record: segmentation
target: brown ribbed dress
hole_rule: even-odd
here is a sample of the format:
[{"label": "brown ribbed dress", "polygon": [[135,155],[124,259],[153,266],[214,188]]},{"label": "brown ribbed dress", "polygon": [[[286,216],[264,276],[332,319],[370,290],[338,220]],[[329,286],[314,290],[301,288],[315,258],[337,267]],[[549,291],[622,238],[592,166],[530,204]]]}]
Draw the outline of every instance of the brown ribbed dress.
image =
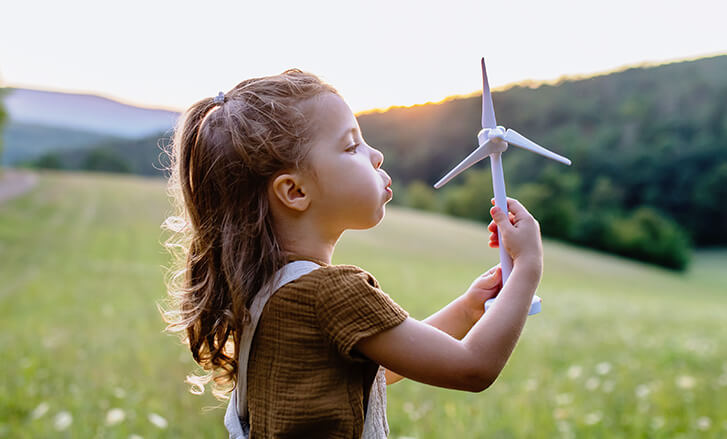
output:
[{"label": "brown ribbed dress", "polygon": [[252,438],[360,438],[363,429],[365,409],[369,392],[379,366],[354,349],[354,345],[362,339],[398,325],[408,317],[407,313],[379,288],[379,284],[372,275],[358,267],[350,265],[328,265],[321,261],[311,259],[322,267],[280,288],[265,306],[252,342],[248,366],[248,404]]}]

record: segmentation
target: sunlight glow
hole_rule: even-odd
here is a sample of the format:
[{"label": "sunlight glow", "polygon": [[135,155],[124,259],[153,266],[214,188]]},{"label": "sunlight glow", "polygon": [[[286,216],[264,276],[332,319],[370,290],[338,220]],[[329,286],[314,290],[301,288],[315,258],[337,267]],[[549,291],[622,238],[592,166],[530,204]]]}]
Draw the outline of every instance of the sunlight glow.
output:
[{"label": "sunlight glow", "polygon": [[[61,2],[30,0],[6,6],[7,19],[0,28],[0,39],[11,43],[0,45],[0,76],[3,85],[99,94],[131,104],[180,110],[197,100],[229,89],[245,78],[279,73],[292,66],[315,73],[338,88],[355,112],[440,101],[450,96],[475,94],[480,88],[479,58],[485,55],[492,89],[518,83],[535,83],[601,73],[641,63],[658,63],[727,52],[727,40],[722,21],[727,14],[727,2],[693,0],[686,9],[680,1],[613,1],[608,3],[570,2],[565,0],[494,3],[475,1],[448,2],[445,8],[411,1],[389,2],[378,0],[352,5],[322,0],[284,4],[212,2],[208,4],[166,0],[108,5],[88,0]],[[68,14],[73,9],[84,14]]]}]

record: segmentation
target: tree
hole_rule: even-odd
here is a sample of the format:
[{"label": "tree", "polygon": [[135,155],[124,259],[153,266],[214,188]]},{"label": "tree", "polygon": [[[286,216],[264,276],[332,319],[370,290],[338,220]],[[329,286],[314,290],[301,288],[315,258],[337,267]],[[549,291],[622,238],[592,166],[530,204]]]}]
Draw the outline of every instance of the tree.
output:
[{"label": "tree", "polygon": [[7,117],[3,102],[3,99],[6,93],[6,88],[0,88],[0,177],[2,176],[3,170],[2,165],[3,150],[2,135],[2,130]]},{"label": "tree", "polygon": [[408,206],[416,209],[433,211],[437,210],[437,199],[431,187],[422,181],[416,180],[408,185],[406,192],[406,203]]},{"label": "tree", "polygon": [[684,270],[689,262],[691,244],[685,232],[681,230],[677,224],[661,212],[649,207],[642,207],[635,210],[630,217],[618,219],[611,223],[607,243],[607,249],[622,255],[654,263],[674,269]]},{"label": "tree", "polygon": [[579,212],[579,193],[581,181],[577,173],[557,171],[555,167],[548,166],[537,183],[527,183],[513,191],[513,195],[520,199],[523,203],[538,220],[543,234],[548,236],[566,239],[574,238]]},{"label": "tree", "polygon": [[698,180],[694,187],[694,193],[693,198],[696,209],[693,213],[696,217],[703,219],[703,222],[709,226],[698,229],[696,233],[697,238],[704,242],[723,242],[727,241],[727,205],[724,200],[727,200],[727,163],[722,163]]},{"label": "tree", "polygon": [[487,223],[491,220],[489,212],[491,205],[491,199],[493,195],[492,180],[489,171],[470,168],[467,172],[457,177],[461,178],[464,177],[464,184],[450,187],[446,186],[443,193],[444,203],[443,210],[448,214],[455,216],[463,217]]},{"label": "tree", "polygon": [[82,169],[86,170],[107,172],[132,173],[132,167],[129,161],[111,149],[105,148],[97,148],[90,150],[82,165]]},{"label": "tree", "polygon": [[51,152],[44,154],[36,160],[31,163],[31,166],[34,167],[46,169],[63,169],[64,167],[62,162],[59,156],[56,152]]}]

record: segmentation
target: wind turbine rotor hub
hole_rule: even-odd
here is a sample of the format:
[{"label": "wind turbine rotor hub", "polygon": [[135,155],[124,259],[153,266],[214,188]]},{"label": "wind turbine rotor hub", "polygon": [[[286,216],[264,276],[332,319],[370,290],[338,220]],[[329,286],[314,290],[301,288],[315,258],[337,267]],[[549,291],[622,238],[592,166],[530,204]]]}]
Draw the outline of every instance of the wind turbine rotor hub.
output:
[{"label": "wind turbine rotor hub", "polygon": [[504,137],[506,132],[504,127],[500,126],[497,126],[497,127],[489,129],[488,135],[488,139],[492,140],[496,138],[500,139],[501,141]]},{"label": "wind turbine rotor hub", "polygon": [[504,139],[506,132],[503,126],[498,126],[494,128],[485,128],[480,131],[477,136],[479,145],[481,146],[486,144],[489,142],[493,146],[498,145],[496,149],[504,151],[507,147],[507,143]]}]

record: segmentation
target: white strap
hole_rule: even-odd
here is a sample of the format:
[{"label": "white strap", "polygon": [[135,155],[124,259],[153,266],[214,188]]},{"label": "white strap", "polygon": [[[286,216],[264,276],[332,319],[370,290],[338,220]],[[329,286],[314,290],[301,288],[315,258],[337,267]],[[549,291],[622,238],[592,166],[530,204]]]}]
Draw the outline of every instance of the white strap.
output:
[{"label": "white strap", "polygon": [[299,260],[288,263],[275,273],[272,280],[272,288],[264,288],[256,295],[250,307],[250,320],[244,329],[241,337],[238,364],[238,376],[237,387],[232,393],[225,415],[224,422],[231,439],[246,439],[249,435],[249,428],[247,402],[247,368],[252,340],[263,310],[270,297],[284,285],[320,267],[321,266],[311,261]]},{"label": "white strap", "polygon": [[278,271],[273,279],[273,287],[265,291],[261,291],[255,298],[250,307],[251,320],[248,324],[243,332],[240,345],[238,368],[238,383],[237,387],[238,397],[238,413],[243,419],[247,419],[248,414],[247,407],[247,368],[252,340],[264,307],[271,296],[284,285],[320,267],[321,266],[311,261],[299,260],[287,264]]},{"label": "white strap", "polygon": [[379,367],[377,374],[373,383],[369,394],[368,405],[365,415],[362,435],[362,439],[377,439],[388,438],[389,430],[386,414],[386,385],[385,370],[383,367]]}]

